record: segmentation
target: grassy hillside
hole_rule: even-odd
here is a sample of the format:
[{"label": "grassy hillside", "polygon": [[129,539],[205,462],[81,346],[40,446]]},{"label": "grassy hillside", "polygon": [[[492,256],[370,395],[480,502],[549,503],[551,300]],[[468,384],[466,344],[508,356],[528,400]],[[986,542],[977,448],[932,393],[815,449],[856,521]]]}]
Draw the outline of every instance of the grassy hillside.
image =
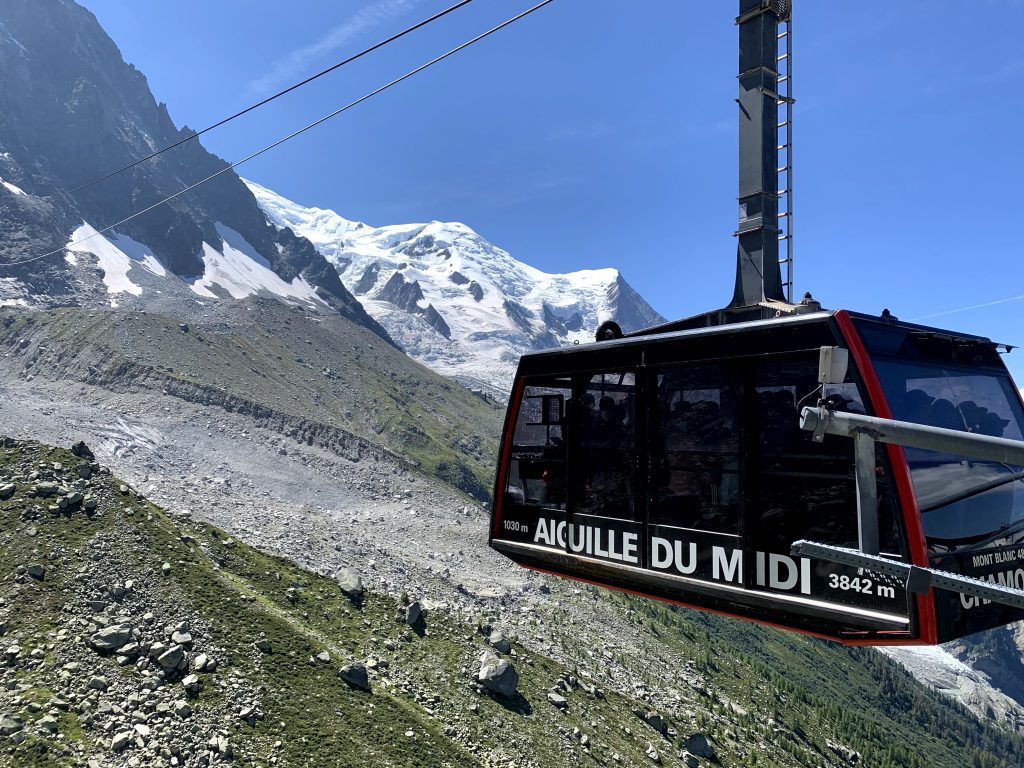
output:
[{"label": "grassy hillside", "polygon": [[419,365],[374,334],[338,316],[316,313],[270,300],[252,299],[223,306],[194,308],[183,327],[181,317],[144,312],[71,308],[41,312],[0,312],[0,347],[24,375],[85,381],[117,390],[148,389],[167,392],[183,399],[252,415],[257,421],[298,439],[332,448],[349,457],[386,452],[397,461],[410,461],[482,500],[492,492],[495,448],[503,411],[499,407]]},{"label": "grassy hillside", "polygon": [[[333,581],[246,546],[212,526],[171,517],[90,461],[61,449],[0,440],[0,663],[0,766],[145,765],[204,765],[230,761],[239,766],[684,766],[1012,766],[1024,755],[1021,738],[980,723],[964,710],[925,690],[884,658],[594,590],[584,592],[572,606],[625,613],[641,633],[644,642],[616,653],[598,653],[600,638],[557,611],[542,621],[557,641],[546,655],[514,642],[510,655],[520,675],[517,693],[509,699],[484,690],[476,680],[487,642],[478,630],[483,617],[440,606],[411,628],[403,621],[405,600],[371,592],[355,603]],[[339,677],[339,668],[357,661],[369,668],[369,692],[353,687]],[[96,650],[96,637],[125,626],[133,634],[115,651]],[[669,702],[652,696],[644,677],[657,677],[678,691]],[[160,660],[174,643],[182,643],[187,659],[173,669]],[[590,676],[594,656],[607,662],[611,684]],[[195,668],[203,654],[215,664]]]}]

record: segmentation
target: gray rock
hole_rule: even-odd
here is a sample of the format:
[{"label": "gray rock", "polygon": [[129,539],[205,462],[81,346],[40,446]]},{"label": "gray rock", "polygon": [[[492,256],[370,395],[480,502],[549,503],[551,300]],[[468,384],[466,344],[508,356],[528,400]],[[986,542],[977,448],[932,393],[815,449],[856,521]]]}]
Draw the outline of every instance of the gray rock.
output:
[{"label": "gray rock", "polygon": [[323,651],[316,656],[317,660],[324,663],[329,663],[331,659],[328,651]]},{"label": "gray rock", "polygon": [[415,601],[406,608],[405,619],[405,623],[411,626],[415,625],[423,616],[423,611],[421,603],[419,601]]},{"label": "gray rock", "polygon": [[549,703],[562,711],[568,707],[568,702],[566,698],[554,692],[548,692],[547,697]]},{"label": "gray rock", "polygon": [[680,758],[687,768],[699,768],[699,759],[695,756],[685,751],[680,754]]},{"label": "gray rock", "polygon": [[0,485],[0,500],[5,500],[11,497],[15,493],[16,489],[16,485],[13,483],[8,483]]},{"label": "gray rock", "polygon": [[695,755],[710,760],[716,760],[716,753],[714,748],[703,733],[697,732],[687,737],[685,741],[685,746],[686,750]]},{"label": "gray rock", "polygon": [[260,651],[264,653],[268,654],[272,653],[272,646],[270,642],[265,638],[261,638],[254,643],[254,646]]},{"label": "gray rock", "polygon": [[650,712],[646,713],[640,713],[641,718],[652,728],[658,732],[664,734],[667,729],[666,725],[662,716],[655,712]]},{"label": "gray rock", "polygon": [[355,600],[362,598],[364,589],[361,577],[354,569],[348,568],[344,568],[337,573],[336,578],[338,584],[342,592],[348,597]]},{"label": "gray rock", "polygon": [[499,630],[495,629],[490,634],[488,638],[488,642],[494,649],[503,654],[507,654],[510,652],[511,648],[509,641],[505,638],[504,634]]},{"label": "gray rock", "polygon": [[59,493],[60,489],[58,484],[54,482],[40,482],[35,485],[33,489],[35,495],[42,497],[48,497],[57,495]]},{"label": "gray rock", "polygon": [[180,699],[174,702],[172,706],[172,710],[176,716],[182,719],[186,719],[190,717],[193,711],[191,706],[187,701]]},{"label": "gray rock", "polygon": [[120,731],[112,738],[110,747],[113,752],[120,752],[127,748],[132,737],[132,733],[129,731]]},{"label": "gray rock", "polygon": [[184,646],[178,645],[174,645],[158,657],[157,661],[160,666],[166,669],[173,669],[178,667],[186,659]]},{"label": "gray rock", "polygon": [[99,651],[111,651],[116,650],[129,643],[132,639],[132,631],[130,626],[126,624],[120,624],[118,625],[112,625],[100,630],[92,635],[89,640],[90,645],[95,649]]},{"label": "gray rock", "polygon": [[477,676],[478,682],[488,689],[502,696],[511,697],[516,693],[519,676],[512,663],[505,659],[500,659],[492,652],[488,651],[481,657],[481,667]]},{"label": "gray rock", "polygon": [[45,567],[39,564],[32,564],[26,567],[26,573],[31,577],[35,579],[40,580],[45,576]]},{"label": "gray rock", "polygon": [[97,675],[90,679],[87,685],[87,689],[105,692],[108,687],[108,681],[103,675]]},{"label": "gray rock", "polygon": [[190,693],[194,693],[199,691],[201,687],[201,682],[199,678],[196,674],[190,674],[182,679],[182,684],[186,691]]},{"label": "gray rock", "polygon": [[201,653],[192,658],[192,669],[197,672],[204,671],[209,662],[209,658],[205,653]]},{"label": "gray rock", "polygon": [[0,715],[0,736],[9,736],[20,731],[24,728],[24,723],[19,716],[7,713]]},{"label": "gray rock", "polygon": [[356,662],[344,666],[339,670],[338,676],[347,683],[352,686],[366,691],[370,690],[367,668],[362,662]]},{"label": "gray rock", "polygon": [[648,745],[646,750],[646,754],[651,761],[657,764],[661,764],[661,759],[660,755],[657,750],[653,745],[649,744]]},{"label": "gray rock", "polygon": [[56,733],[58,729],[58,722],[57,718],[51,715],[46,715],[38,720],[36,723],[40,728],[50,733]]},{"label": "gray rock", "polygon": [[164,562],[161,567],[161,571],[165,576],[170,575],[172,568],[170,562]]},{"label": "gray rock", "polygon": [[191,634],[186,631],[174,631],[171,636],[171,640],[173,643],[188,647],[192,644],[193,640]]}]

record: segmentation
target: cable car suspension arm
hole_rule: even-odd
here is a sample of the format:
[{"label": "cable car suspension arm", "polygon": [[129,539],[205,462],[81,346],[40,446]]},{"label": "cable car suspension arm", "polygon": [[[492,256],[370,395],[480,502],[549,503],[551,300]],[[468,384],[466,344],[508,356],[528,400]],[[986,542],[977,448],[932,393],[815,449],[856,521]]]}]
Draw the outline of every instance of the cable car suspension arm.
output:
[{"label": "cable car suspension arm", "polygon": [[[932,586],[1024,609],[1024,591],[962,575],[895,561],[879,556],[878,515],[877,503],[875,441],[966,456],[1017,466],[1024,466],[1024,442],[913,423],[830,410],[823,406],[803,408],[800,419],[800,428],[813,433],[813,440],[820,442],[828,434],[854,438],[858,505],[859,550],[800,540],[791,545],[793,555],[817,558],[905,579],[908,591],[923,594]],[[1003,480],[1010,483],[1024,476],[1018,472]]]}]

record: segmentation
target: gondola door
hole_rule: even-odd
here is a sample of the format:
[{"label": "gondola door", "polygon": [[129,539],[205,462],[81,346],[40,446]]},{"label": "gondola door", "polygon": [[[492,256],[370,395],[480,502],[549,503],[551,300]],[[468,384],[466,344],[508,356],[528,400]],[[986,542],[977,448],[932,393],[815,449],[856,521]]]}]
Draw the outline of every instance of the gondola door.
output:
[{"label": "gondola door", "polygon": [[644,434],[641,387],[635,370],[618,370],[578,374],[573,377],[573,397],[571,405],[569,451],[569,502],[571,524],[567,533],[565,545],[570,555],[641,568],[644,562],[645,474],[642,469]]},{"label": "gondola door", "polygon": [[743,587],[743,544],[740,527],[742,505],[740,396],[732,368],[720,363],[681,363],[653,368],[648,375],[648,465],[650,469],[648,504],[648,569],[660,573],[738,589]]}]

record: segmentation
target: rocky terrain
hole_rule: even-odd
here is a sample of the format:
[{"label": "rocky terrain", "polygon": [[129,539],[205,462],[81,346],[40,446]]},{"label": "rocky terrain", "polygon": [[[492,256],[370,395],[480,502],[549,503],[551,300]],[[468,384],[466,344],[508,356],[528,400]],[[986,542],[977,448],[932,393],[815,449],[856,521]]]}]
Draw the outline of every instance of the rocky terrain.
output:
[{"label": "rocky terrain", "polygon": [[[381,579],[379,558],[353,555],[354,532],[339,535],[340,557],[331,565],[314,557],[321,575],[254,549],[220,528],[154,505],[148,492],[115,478],[84,444],[69,451],[5,439],[0,450],[0,574],[0,765],[482,765],[883,765],[999,765],[1019,754],[1024,741],[942,701],[878,655],[845,651],[730,622],[684,616],[667,608],[539,577],[512,579],[493,557],[486,586],[468,587],[423,565]],[[424,489],[407,476],[389,487],[391,507],[410,518]],[[485,523],[471,507],[463,525],[481,534]],[[913,711],[875,705],[904,697],[913,704]]]},{"label": "rocky terrain", "polygon": [[[502,412],[496,403],[426,370],[373,333],[333,313],[286,305],[272,299],[253,299],[168,314],[127,310],[99,311],[72,308],[34,312],[0,310],[0,379],[37,383],[45,392],[49,381],[56,387],[76,382],[98,385],[106,391],[135,394],[140,398],[154,392],[173,395],[175,402],[212,407],[202,421],[196,448],[211,440],[221,413],[245,414],[277,435],[276,439],[316,445],[348,459],[373,456],[397,465],[418,466],[482,500],[489,497],[493,480],[493,459]],[[180,404],[176,408],[186,420],[190,414]]]}]

